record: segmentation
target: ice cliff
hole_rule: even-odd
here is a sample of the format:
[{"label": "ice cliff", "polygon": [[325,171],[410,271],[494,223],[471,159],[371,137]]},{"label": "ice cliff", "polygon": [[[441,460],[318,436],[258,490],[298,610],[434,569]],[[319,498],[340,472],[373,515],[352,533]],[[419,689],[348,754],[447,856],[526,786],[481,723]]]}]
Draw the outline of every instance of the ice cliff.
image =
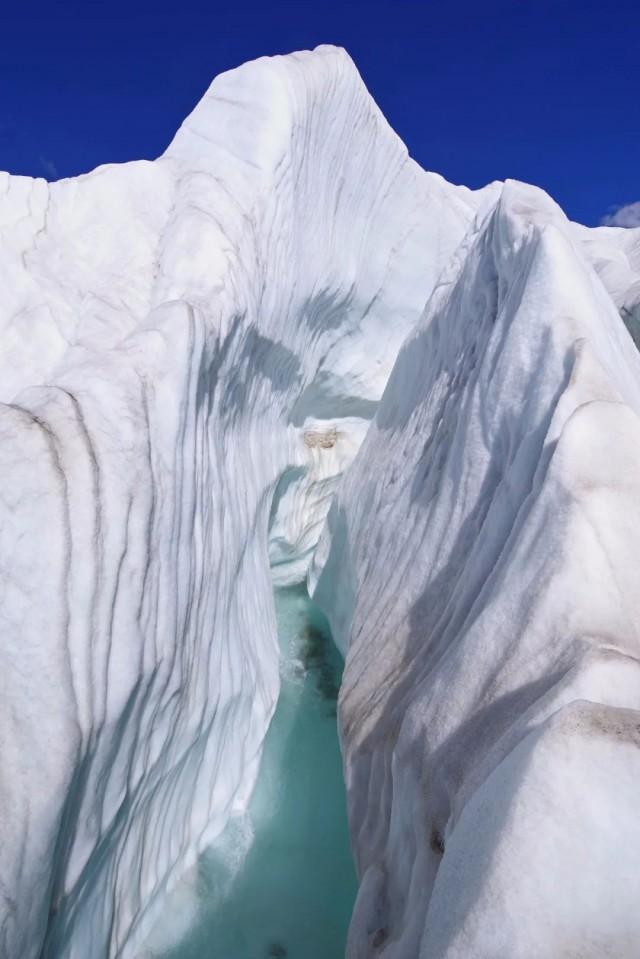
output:
[{"label": "ice cliff", "polygon": [[640,231],[578,228],[541,191],[510,182],[473,193],[418,168],[381,116],[345,52],[325,46],[313,52],[260,60],[218,78],[160,159],[107,167],[57,184],[0,174],[1,369],[0,386],[0,675],[0,954],[3,959],[137,957],[171,887],[250,796],[264,736],[279,692],[272,584],[309,580],[347,657],[340,712],[353,846],[361,882],[349,943],[350,957],[632,957],[640,935],[637,803],[639,727],[640,359],[620,317],[636,322],[640,297]]},{"label": "ice cliff", "polygon": [[638,912],[640,829],[635,811],[640,779],[640,419],[640,359],[607,291],[562,213],[540,190],[508,182],[492,212],[471,230],[449,264],[418,325],[402,347],[372,426],[336,497],[315,562],[315,595],[329,613],[337,640],[348,653],[340,703],[352,835],[361,885],[351,929],[350,955],[463,959],[634,956],[640,939]]}]

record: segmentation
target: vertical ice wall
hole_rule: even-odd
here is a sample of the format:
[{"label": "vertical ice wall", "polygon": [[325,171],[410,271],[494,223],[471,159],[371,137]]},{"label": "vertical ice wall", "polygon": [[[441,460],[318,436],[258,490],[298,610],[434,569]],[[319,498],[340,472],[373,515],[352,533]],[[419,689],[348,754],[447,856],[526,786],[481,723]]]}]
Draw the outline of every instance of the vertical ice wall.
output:
[{"label": "vertical ice wall", "polygon": [[611,290],[626,293],[611,269],[601,279],[587,258],[589,243],[539,189],[508,182],[495,208],[458,250],[419,324],[402,348],[366,440],[340,488],[314,561],[312,585],[347,656],[340,707],[351,829],[361,883],[349,938],[349,957],[448,959],[633,956],[637,954],[640,835],[637,813],[640,749],[640,357],[620,319]]},{"label": "vertical ice wall", "polygon": [[440,269],[466,230],[478,201],[413,164],[369,97],[347,55],[327,47],[313,53],[260,61],[218,78],[160,160],[99,169],[87,176],[54,184],[3,175],[0,203],[2,370],[0,420],[1,660],[0,951],[5,959],[30,959],[41,954],[53,957],[131,956],[153,920],[157,899],[247,798],[279,685],[268,549],[282,581],[303,576],[336,477],[359,445],[405,332],[415,323]]}]

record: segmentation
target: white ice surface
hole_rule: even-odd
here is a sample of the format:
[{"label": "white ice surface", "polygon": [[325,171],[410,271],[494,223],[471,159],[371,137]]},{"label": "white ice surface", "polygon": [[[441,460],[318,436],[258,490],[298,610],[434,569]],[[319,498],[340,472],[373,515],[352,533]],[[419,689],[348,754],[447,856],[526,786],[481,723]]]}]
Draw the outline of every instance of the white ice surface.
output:
[{"label": "white ice surface", "polygon": [[[605,739],[591,745],[591,702],[635,710],[637,631],[638,360],[617,313],[637,309],[638,232],[572,226],[539,190],[495,184],[475,193],[419,169],[385,122],[344,51],[324,49],[254,62],[218,78],[160,159],[107,167],[57,184],[0,174],[0,560],[3,588],[0,600],[0,955],[5,959],[134,959],[173,886],[248,799],[279,687],[271,570],[280,585],[304,578],[333,495],[339,490],[314,575],[339,640],[350,649],[342,714],[353,836],[362,882],[350,954],[414,957],[424,934],[424,955],[470,956],[464,942],[485,943],[494,910],[511,895],[513,957],[524,935],[523,906],[542,910],[540,884],[518,885],[512,874],[532,844],[528,823],[542,790],[519,775],[525,761],[540,784],[554,775],[567,744],[577,743],[573,778],[606,805],[610,780],[631,856],[628,780],[618,774],[630,751],[627,714],[604,714]],[[567,856],[585,841],[598,806],[573,813],[559,774],[544,797],[554,826],[569,821]],[[494,808],[495,782],[519,815],[497,814],[489,851],[472,857],[483,808]],[[594,901],[585,870],[569,916],[570,932]],[[454,915],[436,906],[467,883]],[[616,896],[621,915],[634,894],[634,878]],[[366,432],[404,340],[379,416]],[[561,718],[553,714],[579,697],[588,705]],[[602,840],[596,864],[613,869]],[[446,843],[442,864],[431,848]]]},{"label": "white ice surface", "polygon": [[[640,941],[640,830],[637,813],[640,762],[640,357],[617,312],[611,272],[601,280],[586,256],[591,245],[541,190],[508,181],[493,212],[470,232],[401,352],[367,437],[339,490],[314,562],[310,581],[347,656],[340,708],[352,836],[361,884],[350,933],[350,957],[445,959],[633,958]],[[599,241],[607,251],[612,230]]]},{"label": "white ice surface", "polygon": [[347,54],[332,47],[258,62],[219,77],[159,160],[100,168],[87,176],[56,182],[0,175],[0,364],[0,563],[2,567],[0,695],[0,953],[4,959],[25,959],[45,955],[78,959],[135,956],[168,889],[248,798],[279,685],[269,551],[280,583],[303,578],[338,475],[354,455],[404,337],[417,320],[440,270],[495,187],[477,195],[425,173],[412,161],[371,100]]}]

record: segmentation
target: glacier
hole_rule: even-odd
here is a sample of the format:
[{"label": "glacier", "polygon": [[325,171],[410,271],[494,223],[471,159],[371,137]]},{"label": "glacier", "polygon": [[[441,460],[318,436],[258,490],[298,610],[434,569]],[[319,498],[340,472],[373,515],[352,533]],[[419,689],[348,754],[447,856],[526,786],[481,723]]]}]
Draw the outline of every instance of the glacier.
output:
[{"label": "glacier", "polygon": [[640,360],[631,336],[640,329],[640,230],[574,225],[542,190],[509,180],[473,192],[420,169],[388,126],[344,50],[322,46],[314,51],[261,59],[218,77],[159,159],[109,166],[56,184],[0,173],[0,364],[1,549],[0,954],[7,959],[129,959],[142,953],[179,881],[249,803],[281,682],[273,590],[306,581],[346,658],[339,714],[351,839],[360,885],[346,950],[351,958],[633,957],[640,937],[637,816],[640,626],[640,443]]}]

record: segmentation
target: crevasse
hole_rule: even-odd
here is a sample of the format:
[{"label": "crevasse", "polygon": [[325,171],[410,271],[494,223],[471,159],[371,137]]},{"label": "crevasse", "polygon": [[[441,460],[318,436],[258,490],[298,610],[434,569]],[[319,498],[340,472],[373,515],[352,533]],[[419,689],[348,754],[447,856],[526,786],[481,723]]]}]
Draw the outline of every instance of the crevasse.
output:
[{"label": "crevasse", "polygon": [[142,954],[148,959],[201,959],[206,956],[257,957],[261,959],[284,959],[295,956],[316,959],[344,956],[347,931],[356,891],[356,878],[349,844],[341,756],[336,733],[336,703],[343,661],[326,628],[326,623],[310,603],[304,585],[277,591],[275,597],[281,652],[281,687],[277,708],[265,738],[257,780],[247,810],[230,821],[221,837],[201,858],[197,867],[176,889]]},{"label": "crevasse", "polygon": [[[1,627],[0,954],[10,959],[135,958],[177,881],[248,802],[280,683],[272,586],[309,580],[347,657],[340,716],[352,840],[361,884],[347,948],[351,957],[477,957],[551,955],[632,956],[638,937],[634,794],[639,640],[637,495],[640,362],[619,315],[635,317],[640,299],[640,232],[572,225],[542,191],[511,182],[472,192],[419,169],[390,129],[343,51],[324,46],[313,52],[256,61],[218,78],[159,160],[107,167],[57,184],[0,174],[0,325],[0,501]],[[558,903],[570,884],[571,905]]]}]

